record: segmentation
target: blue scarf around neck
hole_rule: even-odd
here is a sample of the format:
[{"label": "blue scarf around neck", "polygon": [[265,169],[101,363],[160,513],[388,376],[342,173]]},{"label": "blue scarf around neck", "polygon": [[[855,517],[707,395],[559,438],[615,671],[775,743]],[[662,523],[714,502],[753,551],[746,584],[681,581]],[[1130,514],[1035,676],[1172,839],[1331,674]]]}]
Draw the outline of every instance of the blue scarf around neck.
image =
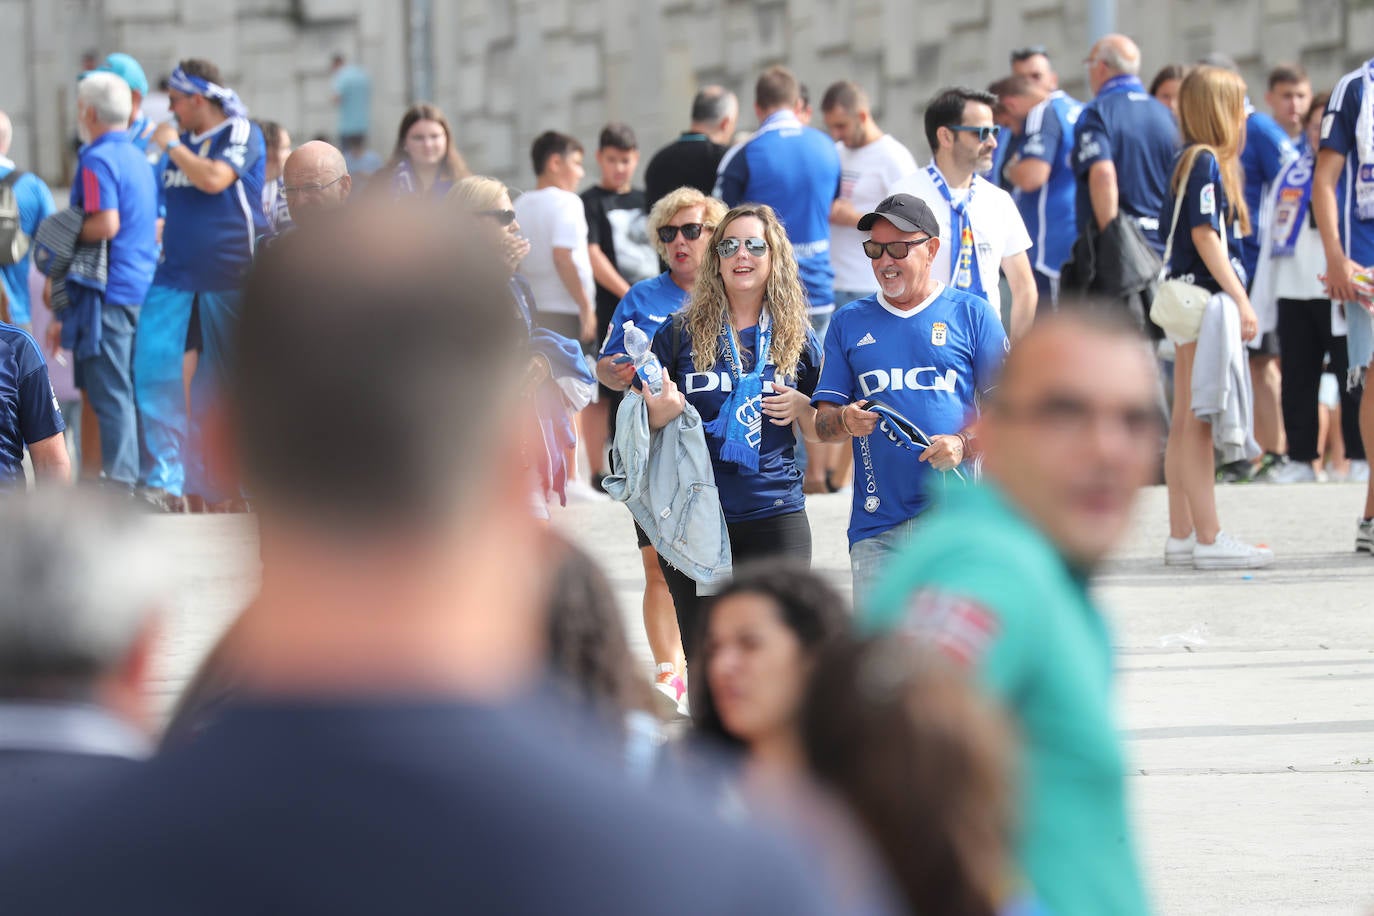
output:
[{"label": "blue scarf around neck", "polygon": [[719,459],[737,464],[742,474],[750,475],[758,473],[762,435],[761,399],[763,394],[763,372],[770,359],[772,328],[771,318],[766,306],[760,315],[754,361],[748,372],[744,371],[741,355],[727,316],[722,325],[720,345],[733,380],[732,391],[722,405],[716,418],[705,425],[705,432],[723,440]]}]

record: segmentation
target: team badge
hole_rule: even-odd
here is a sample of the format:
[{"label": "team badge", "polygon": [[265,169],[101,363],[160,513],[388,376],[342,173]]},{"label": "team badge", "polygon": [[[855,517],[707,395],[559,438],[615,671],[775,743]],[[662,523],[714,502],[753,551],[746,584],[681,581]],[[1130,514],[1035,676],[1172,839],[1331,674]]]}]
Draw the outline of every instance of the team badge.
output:
[{"label": "team badge", "polygon": [[944,346],[947,342],[948,328],[946,323],[942,322],[935,322],[932,327],[931,336],[931,344],[935,346]]},{"label": "team badge", "polygon": [[1210,215],[1216,213],[1215,191],[1215,187],[1213,183],[1208,183],[1202,189],[1200,194],[1199,211],[1201,215]]},{"label": "team badge", "polygon": [[875,513],[880,506],[880,499],[876,496],[870,496],[865,499],[864,508],[867,513]]}]

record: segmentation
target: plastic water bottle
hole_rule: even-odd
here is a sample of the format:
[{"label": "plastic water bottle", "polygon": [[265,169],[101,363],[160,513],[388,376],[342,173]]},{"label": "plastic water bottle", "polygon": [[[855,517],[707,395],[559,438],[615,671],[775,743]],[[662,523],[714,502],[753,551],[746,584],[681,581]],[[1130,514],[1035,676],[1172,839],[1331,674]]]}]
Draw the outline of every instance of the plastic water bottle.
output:
[{"label": "plastic water bottle", "polygon": [[636,327],[633,321],[626,321],[623,325],[626,354],[631,357],[637,373],[645,387],[656,396],[662,393],[662,367],[659,361],[650,351],[650,340],[644,332]]}]

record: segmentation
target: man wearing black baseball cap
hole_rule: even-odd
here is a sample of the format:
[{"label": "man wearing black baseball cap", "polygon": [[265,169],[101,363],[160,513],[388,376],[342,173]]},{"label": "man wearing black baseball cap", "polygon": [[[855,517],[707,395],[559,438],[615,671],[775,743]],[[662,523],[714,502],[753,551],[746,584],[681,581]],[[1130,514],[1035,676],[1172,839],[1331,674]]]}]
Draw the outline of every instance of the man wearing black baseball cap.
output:
[{"label": "man wearing black baseball cap", "polygon": [[976,414],[977,397],[992,389],[1007,349],[1007,339],[996,314],[976,295],[949,287],[932,276],[931,267],[940,245],[938,220],[924,200],[909,194],[894,194],[860,219],[857,227],[870,236],[862,243],[881,291],[851,303],[835,313],[826,339],[824,367],[812,401],[818,407],[817,431],[825,441],[852,441],[854,452],[854,501],[849,529],[851,563],[856,599],[861,601],[889,555],[909,536],[918,515],[928,507],[932,485],[959,485],[952,471],[971,458],[971,437],[965,430]]}]

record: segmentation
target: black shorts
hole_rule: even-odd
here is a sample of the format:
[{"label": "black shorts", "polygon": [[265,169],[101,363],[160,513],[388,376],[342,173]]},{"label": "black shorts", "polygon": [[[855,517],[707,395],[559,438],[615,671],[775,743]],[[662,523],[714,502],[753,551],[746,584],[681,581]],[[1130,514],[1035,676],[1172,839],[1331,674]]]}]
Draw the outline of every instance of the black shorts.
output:
[{"label": "black shorts", "polygon": [[204,347],[198,305],[198,297],[193,297],[191,311],[188,326],[184,352],[203,352]]},{"label": "black shorts", "polygon": [[647,534],[637,522],[633,523],[635,529],[638,547],[641,549],[653,546]]},{"label": "black shorts", "polygon": [[1263,334],[1260,339],[1258,347],[1251,347],[1249,351],[1249,356],[1276,356],[1280,355],[1280,342],[1276,331],[1271,331]]}]

